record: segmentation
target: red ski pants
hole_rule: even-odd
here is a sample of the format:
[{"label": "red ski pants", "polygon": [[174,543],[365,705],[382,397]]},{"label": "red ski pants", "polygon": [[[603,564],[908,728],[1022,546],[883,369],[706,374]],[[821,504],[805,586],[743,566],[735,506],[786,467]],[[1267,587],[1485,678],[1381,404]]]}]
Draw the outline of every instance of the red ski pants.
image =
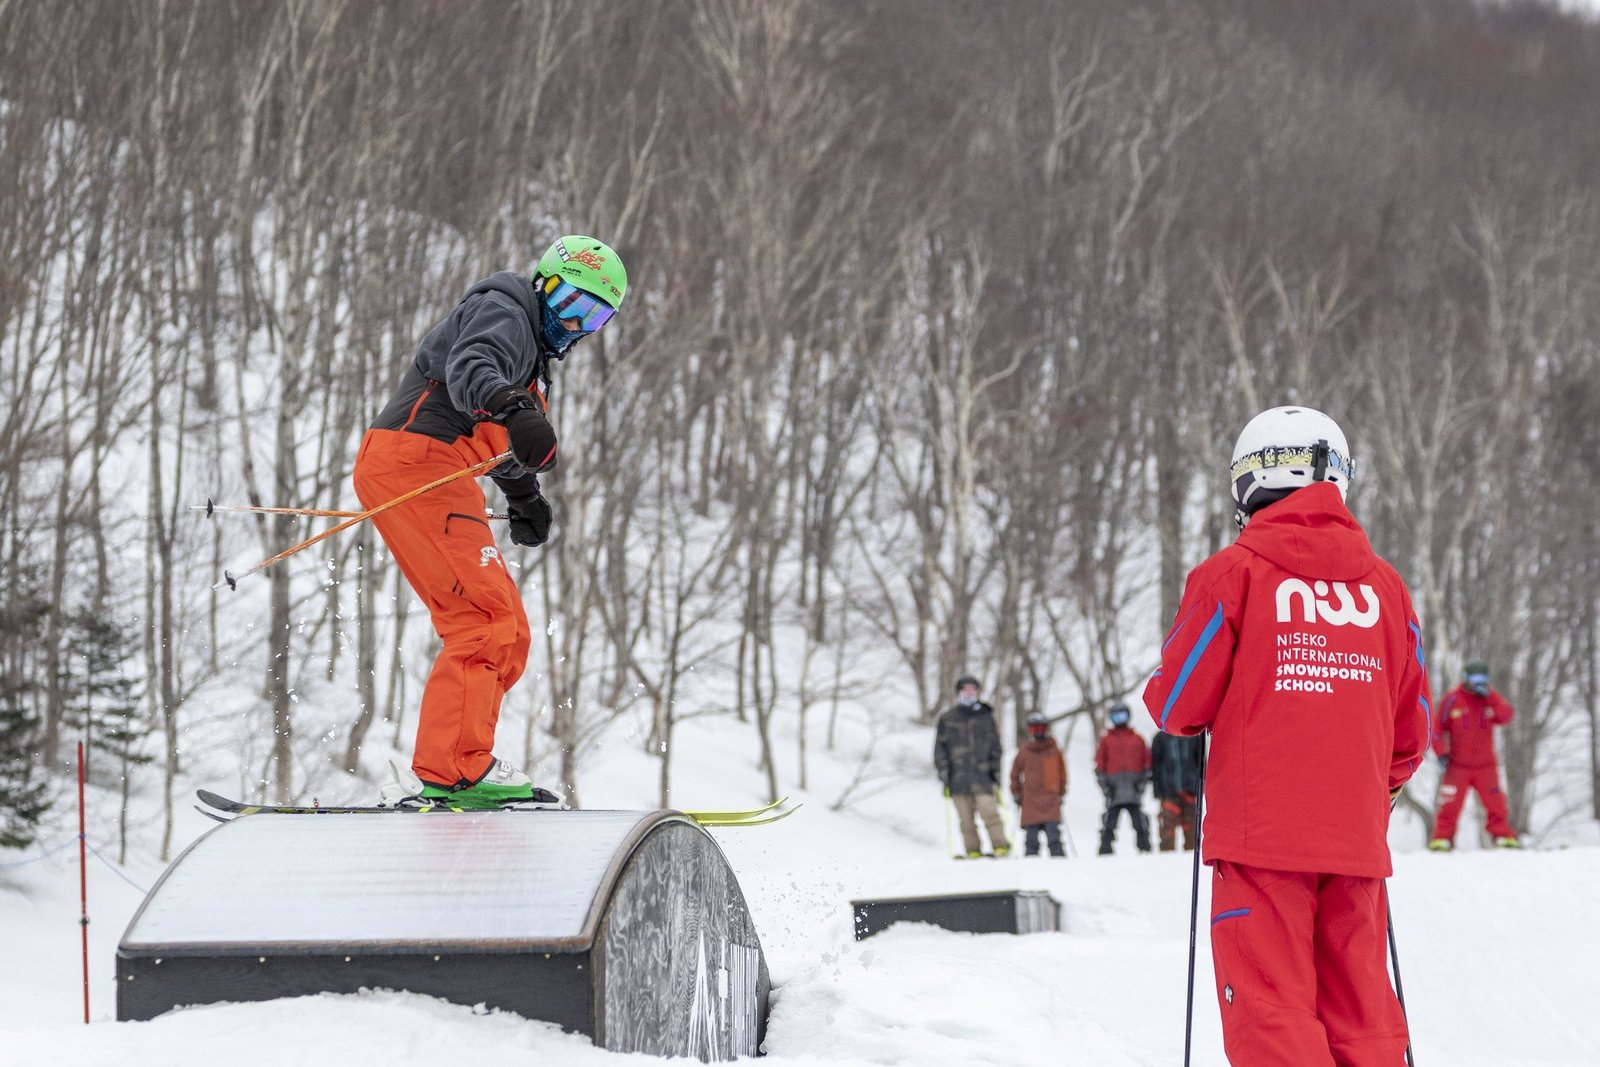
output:
[{"label": "red ski pants", "polygon": [[[477,782],[489,769],[502,695],[521,677],[530,646],[530,630],[519,592],[494,542],[485,515],[485,496],[473,478],[462,478],[421,495],[372,519],[408,582],[427,607],[443,647],[432,668],[421,698],[413,770],[424,782],[449,788]],[[451,445],[411,432],[374,429],[365,434],[352,475],[357,496],[369,509],[495,454],[469,437]]]},{"label": "red ski pants", "polygon": [[1389,979],[1386,962],[1387,902],[1382,878],[1276,871],[1217,861],[1213,876],[1211,936],[1225,1048],[1234,1067],[1396,1067],[1403,1062],[1408,1030]]},{"label": "red ski pants", "polygon": [[1495,837],[1516,837],[1508,818],[1508,802],[1504,791],[1500,788],[1498,767],[1495,763],[1484,766],[1460,766],[1452,762],[1445,772],[1440,789],[1440,805],[1437,814],[1433,837],[1453,841],[1461,812],[1470,791],[1476,791],[1485,812],[1488,833]]}]

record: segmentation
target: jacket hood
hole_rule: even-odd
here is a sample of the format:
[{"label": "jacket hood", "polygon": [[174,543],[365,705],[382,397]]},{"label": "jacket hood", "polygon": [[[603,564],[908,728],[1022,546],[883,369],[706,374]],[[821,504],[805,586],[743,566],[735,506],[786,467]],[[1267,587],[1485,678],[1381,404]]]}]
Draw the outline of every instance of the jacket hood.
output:
[{"label": "jacket hood", "polygon": [[464,297],[490,292],[499,292],[509,296],[518,303],[529,317],[530,323],[537,332],[540,319],[537,297],[531,281],[526,277],[513,271],[500,271],[476,283],[468,289]]},{"label": "jacket hood", "polygon": [[1041,739],[1034,739],[1030,737],[1025,743],[1024,747],[1037,750],[1044,751],[1058,748],[1057,744],[1053,737],[1048,737]]},{"label": "jacket hood", "polygon": [[1317,484],[1297,490],[1284,499],[1253,514],[1236,543],[1294,575],[1348,582],[1363,577],[1375,567],[1377,559],[1367,536],[1346,507],[1337,488],[1330,484]]}]

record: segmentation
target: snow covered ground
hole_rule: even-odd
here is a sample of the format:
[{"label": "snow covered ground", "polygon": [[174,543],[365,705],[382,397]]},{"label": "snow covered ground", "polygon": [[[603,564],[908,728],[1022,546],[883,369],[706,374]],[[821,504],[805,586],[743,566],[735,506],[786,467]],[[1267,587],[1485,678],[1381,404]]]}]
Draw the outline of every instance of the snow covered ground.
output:
[{"label": "snow covered ground", "polygon": [[[965,862],[947,860],[941,802],[929,779],[895,782],[850,813],[827,810],[848,768],[818,759],[803,811],[763,829],[714,831],[745,887],[776,986],[766,1046],[773,1067],[819,1064],[1174,1065],[1182,1059],[1190,870],[1186,854],[1135,855],[1125,827],[1117,856]],[[59,824],[30,852],[0,856],[0,960],[0,1061],[93,1067],[330,1064],[352,1067],[459,1060],[580,1065],[649,1060],[604,1052],[546,1025],[393,992],[187,1009],[146,1023],[114,1023],[114,945],[162,864],[140,853],[119,873],[90,857],[92,1025],[82,1024],[75,829]],[[1390,885],[1417,1059],[1427,1067],[1525,1067],[1600,1064],[1600,1019],[1591,1004],[1600,915],[1582,901],[1600,879],[1600,847],[1516,854],[1474,851],[1438,856],[1419,851],[1420,833],[1414,824],[1396,827],[1397,876]],[[1063,904],[1063,932],[1023,937],[957,934],[919,926],[901,926],[859,944],[851,938],[850,899],[993,888],[1048,889]],[[687,806],[737,804],[760,794],[747,731],[726,719],[686,723],[680,741],[679,802]],[[585,788],[594,806],[649,806],[648,761],[636,749],[617,746]],[[1092,850],[1098,797],[1085,783],[1090,752],[1080,739],[1068,753],[1078,784],[1068,798],[1069,825],[1076,848]],[[1205,938],[1201,938],[1195,1063],[1224,1064]],[[184,843],[211,827],[195,813],[179,829]],[[109,857],[112,833],[91,828],[89,839]],[[920,750],[927,733],[907,731],[907,754]]]}]

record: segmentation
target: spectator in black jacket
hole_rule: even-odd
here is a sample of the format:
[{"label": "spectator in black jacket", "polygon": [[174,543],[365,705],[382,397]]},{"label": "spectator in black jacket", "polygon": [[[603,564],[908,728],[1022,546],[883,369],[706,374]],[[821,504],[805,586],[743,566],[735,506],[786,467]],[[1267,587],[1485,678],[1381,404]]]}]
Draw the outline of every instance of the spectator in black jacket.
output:
[{"label": "spectator in black jacket", "polygon": [[982,815],[994,856],[1009,855],[1009,845],[998,809],[998,793],[1002,763],[1002,748],[993,708],[979,699],[980,684],[975,677],[963,676],[956,681],[957,704],[942,713],[937,722],[934,761],[940,780],[958,815],[966,859],[983,856],[975,816]]},{"label": "spectator in black jacket", "polygon": [[1203,773],[1201,736],[1183,737],[1158,731],[1152,743],[1152,763],[1153,789],[1159,803],[1158,826],[1160,851],[1175,851],[1177,828],[1183,827],[1184,851],[1192,851],[1196,844],[1197,797],[1200,791]]}]

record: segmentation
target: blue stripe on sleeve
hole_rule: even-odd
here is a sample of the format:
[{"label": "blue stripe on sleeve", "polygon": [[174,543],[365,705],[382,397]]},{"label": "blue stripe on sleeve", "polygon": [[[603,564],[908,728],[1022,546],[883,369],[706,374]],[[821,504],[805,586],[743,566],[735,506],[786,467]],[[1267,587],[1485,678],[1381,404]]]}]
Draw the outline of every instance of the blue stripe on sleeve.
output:
[{"label": "blue stripe on sleeve", "polygon": [[1426,669],[1424,652],[1423,647],[1423,637],[1419,625],[1415,622],[1408,622],[1408,627],[1414,636],[1415,646],[1415,655],[1419,668]]},{"label": "blue stripe on sleeve", "polygon": [[1247,916],[1251,913],[1251,908],[1239,908],[1222,912],[1213,917],[1211,925],[1215,925],[1219,922],[1227,919]]},{"label": "blue stripe on sleeve", "polygon": [[1216,610],[1197,640],[1196,644],[1185,660],[1174,685],[1163,707],[1160,719],[1160,727],[1164,732],[1167,719],[1195,667],[1224,622],[1224,612],[1222,603],[1218,601]]},{"label": "blue stripe on sleeve", "polygon": [[1176,622],[1161,648],[1163,652],[1181,630],[1184,624],[1198,605],[1196,605]]}]

